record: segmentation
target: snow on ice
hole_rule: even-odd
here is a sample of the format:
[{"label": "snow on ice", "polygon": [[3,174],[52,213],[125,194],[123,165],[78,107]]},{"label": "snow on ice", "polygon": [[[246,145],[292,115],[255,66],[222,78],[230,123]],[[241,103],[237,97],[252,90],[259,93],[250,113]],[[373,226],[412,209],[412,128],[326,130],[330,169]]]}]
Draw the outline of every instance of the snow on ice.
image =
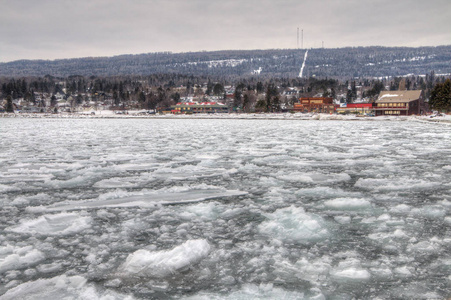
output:
[{"label": "snow on ice", "polygon": [[7,228],[5,230],[23,234],[42,235],[67,235],[83,231],[90,228],[91,217],[87,216],[81,216],[75,213],[61,213],[54,215],[44,215],[32,220],[28,220],[22,219],[19,225]]},{"label": "snow on ice", "polygon": [[0,298],[6,300],[23,299],[98,299],[113,300],[118,299],[131,300],[135,299],[133,296],[120,294],[113,291],[99,291],[92,285],[88,283],[86,279],[80,276],[74,276],[70,277],[63,275],[57,277],[48,279],[40,279],[22,284],[8,291]]},{"label": "snow on ice", "polygon": [[2,118],[0,129],[0,299],[31,299],[51,297],[57,299],[418,299],[446,299],[450,297],[451,247],[451,203],[449,127],[446,123],[429,123],[413,118],[382,118],[356,121],[356,117],[316,116],[303,120],[299,115],[260,115],[255,119],[211,117],[192,119],[182,117],[143,119],[28,119]]},{"label": "snow on ice", "polygon": [[301,242],[306,242],[322,240],[326,238],[329,234],[325,222],[321,217],[312,214],[308,214],[301,208],[292,207],[290,207],[277,210],[273,213],[267,215],[268,221],[262,222],[259,226],[260,232],[269,236],[273,237]]},{"label": "snow on ice", "polygon": [[183,244],[176,247],[171,250],[163,251],[150,251],[142,249],[136,251],[128,256],[124,264],[120,267],[120,271],[131,275],[145,277],[165,277],[197,263],[205,257],[207,256],[210,251],[210,246],[206,240],[189,240]]}]

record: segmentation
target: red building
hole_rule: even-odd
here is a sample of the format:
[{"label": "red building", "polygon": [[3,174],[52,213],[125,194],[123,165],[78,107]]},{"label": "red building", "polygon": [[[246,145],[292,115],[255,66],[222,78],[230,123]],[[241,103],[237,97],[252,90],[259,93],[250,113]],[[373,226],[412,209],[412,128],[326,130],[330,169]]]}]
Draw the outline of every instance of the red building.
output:
[{"label": "red building", "polygon": [[336,112],[339,113],[345,114],[347,113],[351,114],[366,115],[373,115],[374,113],[374,103],[342,103],[344,104],[340,104],[340,106],[336,108]]},{"label": "red building", "polygon": [[333,98],[327,97],[307,97],[305,98],[299,98],[300,102],[294,104],[293,111],[306,112],[331,113],[334,113],[335,109],[335,107],[333,103]]}]

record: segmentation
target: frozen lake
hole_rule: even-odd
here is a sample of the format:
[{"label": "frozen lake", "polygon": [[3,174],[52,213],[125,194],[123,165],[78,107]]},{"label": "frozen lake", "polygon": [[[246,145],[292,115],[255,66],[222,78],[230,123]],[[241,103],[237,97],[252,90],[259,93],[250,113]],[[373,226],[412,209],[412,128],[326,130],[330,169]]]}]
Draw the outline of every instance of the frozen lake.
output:
[{"label": "frozen lake", "polygon": [[407,121],[327,121],[156,119],[0,119],[0,299],[226,299],[445,299],[451,296],[451,126]]}]

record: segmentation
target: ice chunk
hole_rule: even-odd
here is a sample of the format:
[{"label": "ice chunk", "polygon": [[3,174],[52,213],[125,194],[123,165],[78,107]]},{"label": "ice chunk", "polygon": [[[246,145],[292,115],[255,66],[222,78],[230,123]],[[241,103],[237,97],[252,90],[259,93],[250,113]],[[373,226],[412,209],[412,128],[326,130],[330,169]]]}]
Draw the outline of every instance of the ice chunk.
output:
[{"label": "ice chunk", "polygon": [[349,216],[335,216],[334,219],[337,223],[342,224],[347,224],[351,223],[351,217]]},{"label": "ice chunk", "polygon": [[191,205],[183,208],[183,212],[181,212],[181,217],[184,219],[200,218],[204,220],[213,220],[217,218],[219,214],[219,212],[217,208],[217,204],[214,202],[208,202],[204,203],[200,203]]},{"label": "ice chunk", "polygon": [[229,197],[245,195],[248,193],[246,192],[235,190],[229,190],[214,188],[194,188],[180,191],[154,191],[130,192],[120,191],[109,193],[102,195],[97,199],[74,201],[68,201],[57,203],[48,207],[48,211],[74,210],[78,210],[92,208],[117,207],[151,207],[158,205],[176,204],[197,202],[225,197]]},{"label": "ice chunk", "polygon": [[21,195],[14,199],[10,204],[20,206],[31,205],[29,204],[34,205],[47,202],[49,200],[50,196],[46,194],[42,193],[39,193],[39,194],[31,196],[25,196]]},{"label": "ice chunk", "polygon": [[303,196],[319,198],[326,198],[347,197],[360,197],[362,193],[357,193],[336,188],[328,187],[321,186],[321,187],[308,188],[300,189],[294,193],[298,196]]},{"label": "ice chunk", "polygon": [[404,231],[400,229],[397,229],[393,232],[380,232],[372,233],[368,235],[368,238],[376,242],[385,244],[386,245],[390,245],[394,246],[395,242],[393,241],[399,242],[403,240],[409,239],[409,237]]},{"label": "ice chunk", "polygon": [[408,214],[412,208],[409,206],[405,204],[401,204],[391,208],[390,211],[391,212],[401,214]]},{"label": "ice chunk", "polygon": [[135,187],[137,186],[136,179],[134,178],[129,177],[124,180],[124,178],[116,177],[112,178],[110,178],[101,180],[97,182],[93,185],[93,187],[98,188],[126,188]]},{"label": "ice chunk", "polygon": [[374,278],[381,281],[387,281],[392,280],[393,274],[392,270],[389,268],[385,266],[381,266],[379,267],[371,268],[370,271]]},{"label": "ice chunk", "polygon": [[358,283],[368,281],[371,277],[371,275],[367,269],[361,267],[360,261],[355,258],[348,258],[348,259],[339,263],[338,265],[331,273],[332,278],[336,281],[343,284],[346,283]]},{"label": "ice chunk", "polygon": [[102,299],[107,300],[122,299],[131,300],[135,298],[128,295],[121,294],[111,291],[100,291],[92,284],[87,283],[86,279],[80,276],[74,276],[70,277],[65,275],[60,276],[48,279],[39,279],[35,281],[24,283],[8,291],[3,295],[1,296],[2,300],[30,299]]},{"label": "ice chunk", "polygon": [[336,199],[330,200],[324,202],[325,207],[329,209],[342,210],[359,210],[371,208],[371,203],[367,200],[363,199],[351,198],[340,198]]},{"label": "ice chunk", "polygon": [[262,222],[258,227],[260,232],[264,234],[269,235],[275,238],[294,240],[300,242],[313,242],[326,239],[329,235],[329,231],[327,230],[325,221],[319,215],[305,213],[303,209],[292,206],[286,208],[280,209],[271,214],[267,214],[266,216],[269,220]]},{"label": "ice chunk", "polygon": [[327,257],[322,257],[318,259],[314,259],[308,260],[304,257],[296,262],[295,266],[298,270],[297,276],[303,280],[307,280],[313,282],[317,282],[321,278],[325,278],[329,274],[331,267],[331,258]]},{"label": "ice chunk", "polygon": [[420,241],[420,242],[413,244],[408,244],[407,249],[408,252],[416,252],[423,255],[427,254],[438,253],[441,248],[438,244],[433,242],[427,241]]},{"label": "ice chunk", "polygon": [[41,265],[37,266],[37,270],[41,273],[49,273],[61,271],[63,268],[63,267],[62,263],[53,263],[51,264],[39,264]]},{"label": "ice chunk", "polygon": [[10,270],[23,269],[37,264],[45,259],[45,255],[40,251],[36,249],[31,246],[23,247],[19,247],[8,246],[0,248],[0,274]]},{"label": "ice chunk", "polygon": [[355,184],[355,188],[356,187],[368,190],[385,191],[415,190],[421,190],[430,189],[436,187],[441,184],[437,182],[429,182],[424,180],[418,179],[398,178],[397,180],[389,179],[367,178],[359,178]]},{"label": "ice chunk", "polygon": [[336,271],[331,275],[336,279],[340,281],[365,281],[369,280],[371,276],[369,272],[368,271],[364,269],[354,268],[346,268],[348,269],[338,270],[340,271]]},{"label": "ice chunk", "polygon": [[445,217],[446,213],[445,209],[441,206],[437,205],[426,205],[426,206],[419,208],[415,208],[411,210],[411,214],[416,215],[414,216],[419,216],[431,219],[439,219]]},{"label": "ice chunk", "polygon": [[50,180],[53,178],[53,175],[49,174],[33,175],[25,174],[23,175],[11,175],[1,176],[0,174],[0,183],[6,183],[25,182],[29,183],[38,182],[42,182]]},{"label": "ice chunk", "polygon": [[182,270],[194,264],[198,263],[208,255],[210,251],[210,246],[207,240],[189,240],[183,244],[176,247],[171,250],[154,251],[150,251],[142,249],[135,252],[129,255],[124,263],[120,266],[119,271],[128,274],[135,276],[148,277],[153,277],[162,278]]},{"label": "ice chunk", "polygon": [[282,174],[276,177],[286,181],[294,182],[311,183],[322,183],[326,184],[347,181],[348,181],[352,178],[348,174],[344,173],[334,174],[310,173],[305,173],[295,172],[297,173]]},{"label": "ice chunk", "polygon": [[184,166],[176,168],[161,168],[155,171],[152,175],[160,179],[180,180],[202,178],[212,177],[226,175],[229,171],[223,168],[208,168],[197,165],[196,166],[188,165],[189,166]]},{"label": "ice chunk", "polygon": [[183,298],[181,299],[192,300],[238,300],[261,299],[277,299],[292,300],[299,299],[320,300],[324,300],[326,299],[319,289],[313,288],[304,292],[289,291],[279,287],[275,287],[270,283],[268,284],[262,284],[258,285],[252,284],[244,284],[240,290],[234,291],[227,295],[214,293],[202,292],[196,295]]},{"label": "ice chunk", "polygon": [[36,219],[28,220],[21,220],[20,225],[7,228],[5,230],[23,234],[52,235],[67,235],[77,233],[87,229],[91,227],[92,218],[88,216],[82,216],[77,213],[61,213],[53,215],[44,215]]},{"label": "ice chunk", "polygon": [[403,267],[398,267],[394,269],[394,273],[398,276],[404,278],[413,276],[412,272],[410,271],[408,266],[401,266]]}]

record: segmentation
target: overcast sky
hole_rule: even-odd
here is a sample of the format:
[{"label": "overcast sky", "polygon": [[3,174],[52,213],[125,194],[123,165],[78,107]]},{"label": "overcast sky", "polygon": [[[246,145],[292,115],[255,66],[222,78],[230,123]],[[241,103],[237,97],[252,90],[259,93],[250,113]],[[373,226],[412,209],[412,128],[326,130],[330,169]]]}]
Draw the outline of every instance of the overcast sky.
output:
[{"label": "overcast sky", "polygon": [[0,63],[21,59],[50,59],[144,53],[165,51],[186,52],[234,49],[254,49],[297,48],[297,28],[303,29],[303,48],[319,48],[324,41],[324,48],[333,48],[351,46],[434,46],[451,44],[451,0],[219,0],[27,0],[0,0]]}]

